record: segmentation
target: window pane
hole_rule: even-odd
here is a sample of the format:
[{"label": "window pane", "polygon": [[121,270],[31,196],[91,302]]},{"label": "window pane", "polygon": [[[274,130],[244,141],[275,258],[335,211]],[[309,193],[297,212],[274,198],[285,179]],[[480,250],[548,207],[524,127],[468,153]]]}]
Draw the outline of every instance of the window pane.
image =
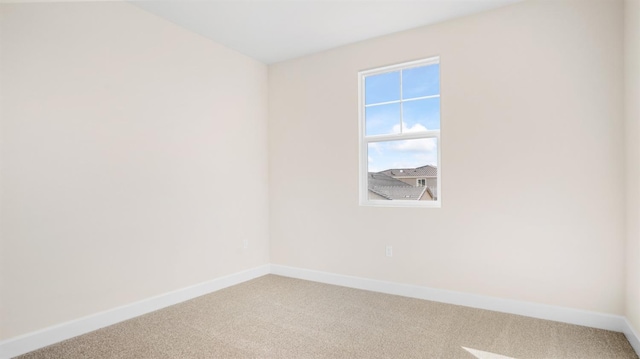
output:
[{"label": "window pane", "polygon": [[400,100],[400,71],[393,72],[365,77],[365,105]]},{"label": "window pane", "polygon": [[373,200],[425,200],[430,201],[437,200],[438,193],[437,172],[437,139],[433,138],[368,143],[368,199]]},{"label": "window pane", "polygon": [[429,130],[440,130],[440,98],[430,98],[428,99],[414,100],[403,103],[403,132],[417,132]]},{"label": "window pane", "polygon": [[408,69],[402,71],[402,95],[403,99],[408,99],[425,96],[438,95],[440,91],[439,64],[430,65]]},{"label": "window pane", "polygon": [[393,134],[400,133],[400,103],[394,103],[382,105],[372,106],[365,108],[365,118],[366,134],[367,136],[385,134]]}]

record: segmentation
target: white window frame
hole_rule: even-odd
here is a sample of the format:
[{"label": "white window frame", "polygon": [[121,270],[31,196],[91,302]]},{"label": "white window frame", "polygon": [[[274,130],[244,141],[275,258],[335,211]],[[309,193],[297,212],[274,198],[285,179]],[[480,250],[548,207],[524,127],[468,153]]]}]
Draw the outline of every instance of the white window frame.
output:
[{"label": "white window frame", "polygon": [[[359,204],[363,206],[386,207],[407,207],[440,208],[442,201],[442,183],[441,178],[442,174],[441,151],[441,130],[435,130],[396,134],[374,135],[367,136],[365,122],[365,89],[364,82],[366,77],[379,74],[418,67],[436,64],[440,64],[440,56],[422,59],[358,72],[358,89],[359,139]],[[368,144],[376,142],[381,142],[401,140],[422,139],[435,138],[437,142],[437,200],[428,201],[414,200],[370,200],[368,190]],[[440,98],[442,92],[438,90],[438,95],[423,97],[419,98]],[[398,103],[403,102],[402,97],[397,101],[392,101],[387,103]],[[440,113],[442,119],[442,102],[440,105]],[[440,127],[442,129],[442,120]]]}]

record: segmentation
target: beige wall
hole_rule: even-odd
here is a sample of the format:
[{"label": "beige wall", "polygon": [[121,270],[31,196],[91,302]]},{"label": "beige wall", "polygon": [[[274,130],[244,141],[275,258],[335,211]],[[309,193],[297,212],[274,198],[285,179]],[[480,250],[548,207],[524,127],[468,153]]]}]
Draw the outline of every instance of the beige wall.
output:
[{"label": "beige wall", "polygon": [[636,331],[640,334],[640,145],[640,14],[640,0],[625,0],[625,7],[625,99],[625,124],[627,164],[627,246],[627,283],[626,314]]},{"label": "beige wall", "polygon": [[[0,5],[2,171],[1,200],[0,340],[268,263],[266,122],[267,108],[267,67],[126,3],[105,2]],[[249,249],[242,251],[242,239],[249,239]],[[252,175],[239,178],[235,174],[249,170]]]},{"label": "beige wall", "polygon": [[[434,26],[404,32],[273,65],[269,69],[270,227],[271,263],[357,276],[617,314],[625,312],[624,147],[623,140],[622,1],[528,1]],[[441,56],[442,102],[442,209],[358,207],[357,71],[436,55]],[[394,245],[394,257],[385,257],[385,245]],[[597,198],[583,194],[598,191]]]},{"label": "beige wall", "polygon": [[[125,3],[75,3],[0,5],[0,155],[2,169],[0,187],[0,340],[270,262],[267,233],[272,236],[271,262],[351,275],[626,315],[640,332],[639,128],[638,91],[638,0],[626,0],[626,122],[622,122],[622,1],[525,2],[482,14],[389,36],[274,65],[269,69],[269,187],[267,183],[267,67]],[[357,192],[357,71],[432,55],[442,56],[442,114],[443,206],[439,209],[359,208]],[[625,282],[625,165],[626,171],[626,287]],[[253,175],[240,178],[231,174],[249,168]],[[394,258],[385,257],[384,246],[394,245]],[[599,196],[586,198],[582,193],[596,189]],[[249,239],[249,250],[242,250],[242,239]]]}]

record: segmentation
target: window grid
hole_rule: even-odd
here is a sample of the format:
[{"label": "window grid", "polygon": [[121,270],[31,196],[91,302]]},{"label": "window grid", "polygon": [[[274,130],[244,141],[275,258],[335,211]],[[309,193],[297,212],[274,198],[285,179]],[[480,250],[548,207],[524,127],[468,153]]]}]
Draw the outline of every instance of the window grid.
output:
[{"label": "window grid", "polygon": [[418,97],[408,99],[400,100],[396,100],[390,101],[371,104],[365,104],[365,108],[373,107],[382,105],[398,103],[409,102],[419,100],[435,98],[440,98],[440,94],[436,94],[438,95],[433,95]]},{"label": "window grid", "polygon": [[[426,99],[441,98],[440,88],[438,94],[418,97],[403,100],[403,71],[429,65],[441,64],[438,57],[401,64],[374,70],[359,72],[359,93],[360,103],[359,107],[360,127],[360,205],[398,207],[434,207],[439,208],[441,204],[441,175],[442,171],[441,160],[441,152],[440,129],[417,132],[406,132],[404,128],[404,108],[403,103]],[[400,140],[425,139],[434,138],[437,144],[437,176],[438,190],[437,201],[405,201],[401,200],[389,201],[373,201],[368,199],[368,149],[370,143]],[[364,83],[367,77],[391,72],[395,70],[400,70],[400,99],[370,104],[366,104]],[[365,109],[377,106],[400,103],[400,133],[366,135],[366,120]],[[426,180],[417,180],[418,186],[426,186]]]}]

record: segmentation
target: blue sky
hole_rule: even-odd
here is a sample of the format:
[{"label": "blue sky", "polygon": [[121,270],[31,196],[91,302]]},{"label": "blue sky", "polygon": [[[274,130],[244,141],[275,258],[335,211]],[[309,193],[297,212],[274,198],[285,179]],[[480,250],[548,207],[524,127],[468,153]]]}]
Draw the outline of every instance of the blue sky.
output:
[{"label": "blue sky", "polygon": [[[439,64],[430,65],[369,76],[365,78],[365,134],[369,136],[374,135],[406,133],[440,129],[440,97],[421,99],[421,97],[439,95]],[[423,139],[369,143],[368,154],[369,172],[376,172],[392,168],[409,168],[422,166],[428,164],[437,165],[437,139]]]}]

